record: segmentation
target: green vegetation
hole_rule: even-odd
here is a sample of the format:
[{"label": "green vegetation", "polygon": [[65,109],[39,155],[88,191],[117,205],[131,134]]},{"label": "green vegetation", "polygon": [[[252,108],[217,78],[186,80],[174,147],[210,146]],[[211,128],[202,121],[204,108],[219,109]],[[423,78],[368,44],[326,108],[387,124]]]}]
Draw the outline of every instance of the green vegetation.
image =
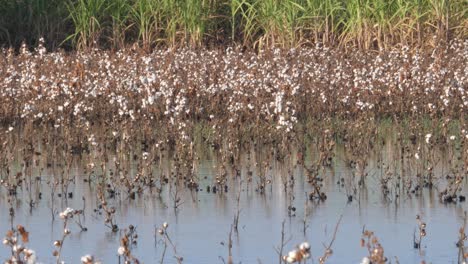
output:
[{"label": "green vegetation", "polygon": [[366,49],[385,49],[396,45],[431,46],[457,38],[467,38],[468,23],[466,11],[468,7],[467,0],[256,0],[58,0],[0,0],[0,45],[18,47],[23,40],[34,46],[40,37],[44,37],[50,49],[60,46],[82,50],[94,47],[119,49],[137,43],[145,49],[161,46],[177,47],[182,46],[197,47],[207,45],[226,45],[237,44],[249,47],[295,47],[317,42],[321,42],[328,45]]}]

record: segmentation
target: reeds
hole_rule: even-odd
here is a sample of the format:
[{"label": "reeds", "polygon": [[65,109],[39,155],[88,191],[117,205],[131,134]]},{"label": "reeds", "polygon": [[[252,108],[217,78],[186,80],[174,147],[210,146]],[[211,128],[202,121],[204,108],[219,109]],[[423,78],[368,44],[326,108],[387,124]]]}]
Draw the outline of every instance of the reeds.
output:
[{"label": "reeds", "polygon": [[73,23],[74,24],[75,32],[67,37],[65,41],[71,39],[76,47],[81,50],[87,49],[97,45],[102,28],[103,20],[103,14],[106,7],[105,4],[105,0],[80,0],[76,1],[69,1],[67,5],[69,16]]},{"label": "reeds", "polygon": [[0,7],[0,44],[18,47],[23,40],[35,44],[40,37],[44,37],[52,48],[61,43],[79,50],[86,49],[93,45],[105,48],[122,48],[128,45],[139,44],[146,48],[163,45],[170,47],[188,46],[192,47],[239,44],[246,47],[285,47],[289,48],[312,44],[319,42],[328,45],[369,49],[387,49],[396,45],[434,46],[441,42],[446,43],[455,38],[464,39],[467,35],[466,3],[462,0],[394,0],[390,1],[378,0],[289,0],[285,1],[273,0],[184,0],[178,1],[158,0],[107,1],[101,0],[29,1],[6,1]]}]

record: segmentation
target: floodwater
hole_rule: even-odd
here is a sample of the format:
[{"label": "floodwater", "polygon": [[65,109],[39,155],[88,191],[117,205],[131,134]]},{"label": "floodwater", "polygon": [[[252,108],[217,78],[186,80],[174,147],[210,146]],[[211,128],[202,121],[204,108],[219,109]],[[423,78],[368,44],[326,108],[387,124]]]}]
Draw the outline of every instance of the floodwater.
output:
[{"label": "floodwater", "polygon": [[[312,192],[312,186],[306,181],[304,169],[299,166],[288,166],[272,161],[267,175],[272,181],[262,194],[256,191],[256,171],[251,183],[242,180],[240,200],[240,215],[238,232],[232,231],[232,254],[234,263],[279,263],[279,258],[275,248],[280,245],[282,221],[286,222],[284,232],[288,242],[284,248],[283,255],[303,241],[308,241],[311,245],[312,258],[306,263],[318,263],[318,259],[324,252],[324,245],[331,241],[336,224],[342,216],[328,263],[359,263],[363,257],[368,255],[367,249],[360,246],[360,240],[364,228],[374,232],[385,250],[385,256],[393,263],[419,263],[424,260],[428,263],[457,263],[458,249],[455,245],[467,205],[463,202],[444,204],[439,201],[438,190],[444,186],[443,180],[438,180],[433,189],[425,188],[419,195],[403,192],[396,198],[393,189],[387,199],[383,196],[379,182],[382,172],[376,165],[377,155],[370,157],[366,184],[351,202],[347,201],[350,188],[337,183],[342,177],[347,182],[352,172],[345,164],[342,154],[338,150],[333,165],[319,173],[328,198],[324,202],[307,201],[306,193]],[[9,196],[4,187],[0,191],[0,229],[4,233],[10,228],[11,220],[8,212],[11,205],[16,210],[12,225],[22,224],[30,233],[30,241],[27,246],[36,251],[39,263],[55,263],[53,241],[61,239],[63,230],[63,222],[57,215],[67,207],[85,210],[83,223],[89,231],[81,231],[76,224],[70,223],[71,234],[65,239],[61,258],[67,263],[78,263],[83,255],[90,254],[103,263],[118,263],[119,238],[123,229],[134,224],[138,235],[137,244],[132,246],[132,254],[144,263],[160,263],[164,247],[161,236],[155,236],[156,230],[165,222],[169,223],[168,233],[175,245],[179,256],[183,257],[183,263],[227,263],[228,253],[228,238],[237,208],[238,181],[229,176],[228,192],[207,192],[206,187],[212,184],[217,172],[215,166],[218,161],[213,155],[206,155],[199,162],[198,173],[200,182],[199,191],[182,190],[181,204],[176,211],[168,187],[164,187],[161,195],[150,189],[132,199],[123,193],[107,200],[109,204],[116,207],[116,222],[122,230],[115,233],[104,225],[104,216],[94,211],[98,204],[94,186],[83,181],[87,176],[83,170],[86,165],[83,160],[76,158],[71,169],[74,180],[67,191],[74,193],[72,198],[58,198],[56,193],[54,198],[55,220],[52,220],[52,207],[50,187],[47,182],[53,173],[51,168],[36,169],[38,177],[30,186],[23,186],[16,197]],[[427,224],[427,236],[423,239],[421,251],[413,248],[413,235],[417,228],[416,215],[420,215]],[[295,178],[293,198],[284,192],[282,178],[287,172],[290,167]],[[165,252],[164,263],[177,263],[170,245]],[[2,246],[0,250],[0,260],[5,260],[10,253],[9,248]],[[444,174],[444,162],[440,162],[435,172],[435,176]],[[296,207],[295,216],[288,213],[288,206]],[[30,199],[35,201],[34,208],[30,208]],[[241,174],[244,179],[247,171],[243,168]],[[385,160],[391,162],[391,154]],[[304,233],[304,218],[307,226]],[[465,185],[461,194],[465,193]]]}]

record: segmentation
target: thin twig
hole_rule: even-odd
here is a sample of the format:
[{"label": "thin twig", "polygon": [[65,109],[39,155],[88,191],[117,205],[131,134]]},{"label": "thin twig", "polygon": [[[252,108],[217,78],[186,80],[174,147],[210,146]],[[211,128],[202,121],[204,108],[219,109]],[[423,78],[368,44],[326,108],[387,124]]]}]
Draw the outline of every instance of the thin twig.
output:
[{"label": "thin twig", "polygon": [[327,247],[324,243],[325,251],[322,257],[319,258],[319,263],[321,264],[325,263],[326,259],[330,256],[331,256],[333,252],[332,249],[331,249],[336,238],[337,233],[339,228],[339,226],[343,217],[343,215],[340,215],[340,217],[335,227],[332,239]]}]

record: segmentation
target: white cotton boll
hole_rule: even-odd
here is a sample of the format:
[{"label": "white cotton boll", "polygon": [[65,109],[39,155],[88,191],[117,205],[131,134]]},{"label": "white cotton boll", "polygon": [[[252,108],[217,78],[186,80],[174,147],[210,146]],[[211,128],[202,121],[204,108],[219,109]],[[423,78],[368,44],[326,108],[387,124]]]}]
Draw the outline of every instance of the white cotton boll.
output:
[{"label": "white cotton boll", "polygon": [[149,105],[152,105],[154,102],[154,97],[153,96],[149,96],[147,100]]},{"label": "white cotton boll", "polygon": [[426,143],[429,144],[430,142],[430,140],[432,136],[432,134],[426,134],[425,139]]},{"label": "white cotton boll", "polygon": [[14,253],[15,252],[20,252],[25,248],[21,245],[14,245],[12,249]]},{"label": "white cotton boll", "polygon": [[91,263],[93,261],[93,257],[90,255],[86,255],[82,257],[81,260],[82,263]]},{"label": "white cotton boll", "polygon": [[294,251],[290,251],[288,254],[287,258],[292,260],[294,261],[288,263],[291,263],[297,261],[299,253],[297,250],[292,250]]},{"label": "white cotton boll", "polygon": [[59,216],[61,219],[65,219],[66,218],[66,214],[62,212],[60,212]]},{"label": "white cotton boll", "polygon": [[120,256],[125,254],[125,248],[121,246],[118,248],[117,254],[118,252],[118,256],[119,254]]},{"label": "white cotton boll", "polygon": [[35,251],[30,249],[28,249],[25,251],[26,255],[25,256],[26,264],[36,264],[37,259]]},{"label": "white cotton boll", "polygon": [[371,262],[369,258],[368,257],[364,257],[361,262],[360,264],[370,264]]},{"label": "white cotton boll", "polygon": [[309,251],[311,247],[309,243],[307,242],[303,242],[300,246],[299,248],[302,250],[308,251],[308,249]]},{"label": "white cotton boll", "polygon": [[69,207],[67,207],[65,211],[66,214],[72,214],[74,211],[75,210]]}]

